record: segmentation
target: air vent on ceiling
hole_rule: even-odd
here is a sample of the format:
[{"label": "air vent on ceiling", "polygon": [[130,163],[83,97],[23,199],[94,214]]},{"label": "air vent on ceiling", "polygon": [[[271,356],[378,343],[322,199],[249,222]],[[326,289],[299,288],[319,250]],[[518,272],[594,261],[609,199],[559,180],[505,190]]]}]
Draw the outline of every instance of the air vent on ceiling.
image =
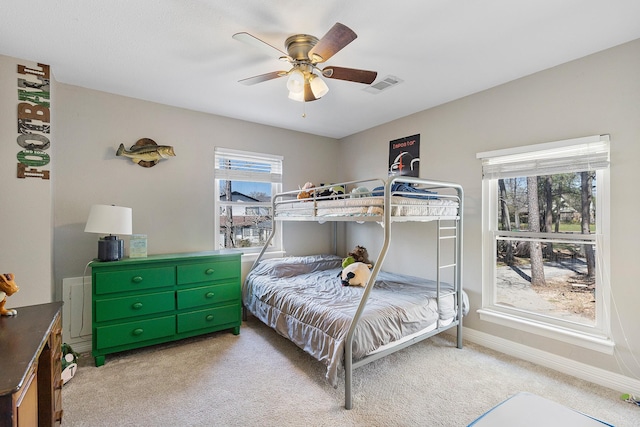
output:
[{"label": "air vent on ceiling", "polygon": [[376,94],[388,89],[403,82],[403,80],[395,76],[389,75],[382,80],[365,88],[364,90],[370,93]]}]

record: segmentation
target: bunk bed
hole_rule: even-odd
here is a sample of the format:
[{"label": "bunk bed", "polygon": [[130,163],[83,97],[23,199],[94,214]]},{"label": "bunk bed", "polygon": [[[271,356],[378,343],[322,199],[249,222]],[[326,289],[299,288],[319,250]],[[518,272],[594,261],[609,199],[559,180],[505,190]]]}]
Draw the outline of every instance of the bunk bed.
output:
[{"label": "bunk bed", "polygon": [[[463,188],[457,184],[396,175],[386,180],[353,181],[315,188],[302,197],[300,191],[289,191],[275,195],[272,200],[273,227],[271,233],[248,274],[243,287],[243,310],[249,312],[327,366],[327,381],[337,387],[337,373],[343,365],[345,378],[345,408],[352,409],[352,377],[354,369],[444,331],[456,328],[457,348],[462,348],[462,318],[468,311],[468,299],[462,288],[462,244]],[[263,259],[281,221],[347,222],[375,222],[380,224],[384,235],[382,246],[371,271],[371,277],[365,287],[342,286],[338,277],[343,259],[336,254],[329,254]],[[436,222],[434,245],[436,271],[432,280],[382,271],[383,262],[388,251],[394,222]],[[334,226],[334,252],[337,234]]]}]

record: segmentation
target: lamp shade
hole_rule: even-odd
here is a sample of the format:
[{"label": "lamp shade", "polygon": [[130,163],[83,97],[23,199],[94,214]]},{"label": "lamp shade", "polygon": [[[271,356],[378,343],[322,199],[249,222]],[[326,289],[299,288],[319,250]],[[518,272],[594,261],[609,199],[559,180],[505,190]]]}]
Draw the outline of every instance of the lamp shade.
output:
[{"label": "lamp shade", "polygon": [[325,82],[319,77],[314,74],[310,75],[310,87],[313,93],[315,98],[320,98],[328,93],[329,89]]},{"label": "lamp shade", "polygon": [[123,207],[111,205],[93,205],[90,210],[89,216],[84,231],[86,232],[116,235],[114,234],[127,235],[132,235],[132,209],[127,207]]},{"label": "lamp shade", "polygon": [[304,92],[291,92],[290,90],[288,97],[290,99],[300,102],[304,102]]},{"label": "lamp shade", "polygon": [[290,92],[296,93],[300,93],[304,91],[305,79],[304,73],[298,69],[293,69],[295,70],[291,71],[287,83],[287,87]]}]

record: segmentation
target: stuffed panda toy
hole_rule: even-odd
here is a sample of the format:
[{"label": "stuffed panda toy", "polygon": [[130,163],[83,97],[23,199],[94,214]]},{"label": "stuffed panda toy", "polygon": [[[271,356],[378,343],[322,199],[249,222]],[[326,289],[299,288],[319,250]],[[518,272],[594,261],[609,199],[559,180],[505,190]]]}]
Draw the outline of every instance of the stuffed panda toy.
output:
[{"label": "stuffed panda toy", "polygon": [[344,268],[340,274],[341,280],[343,286],[366,286],[368,282],[371,275],[371,264],[367,264],[360,262],[355,262],[348,265]]}]

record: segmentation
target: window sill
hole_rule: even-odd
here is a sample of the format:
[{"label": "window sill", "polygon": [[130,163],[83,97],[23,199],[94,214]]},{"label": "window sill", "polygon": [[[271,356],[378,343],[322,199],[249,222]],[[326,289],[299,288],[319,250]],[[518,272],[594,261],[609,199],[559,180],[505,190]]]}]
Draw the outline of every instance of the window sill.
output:
[{"label": "window sill", "polygon": [[[286,251],[268,251],[270,252],[265,252],[262,259],[277,258],[282,257],[286,255]],[[241,262],[246,263],[250,262],[254,262],[257,258],[259,254],[258,252],[253,252],[255,253],[251,253],[243,254],[241,258]]]},{"label": "window sill", "polygon": [[489,308],[484,308],[477,311],[481,320],[490,322],[542,336],[603,353],[611,355],[614,351],[615,343],[607,337],[602,335],[593,335],[548,324],[496,311]]}]

